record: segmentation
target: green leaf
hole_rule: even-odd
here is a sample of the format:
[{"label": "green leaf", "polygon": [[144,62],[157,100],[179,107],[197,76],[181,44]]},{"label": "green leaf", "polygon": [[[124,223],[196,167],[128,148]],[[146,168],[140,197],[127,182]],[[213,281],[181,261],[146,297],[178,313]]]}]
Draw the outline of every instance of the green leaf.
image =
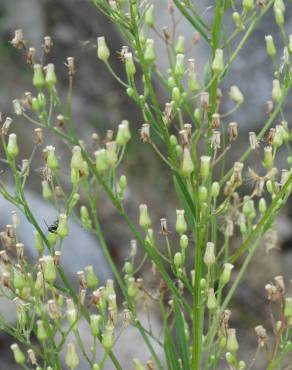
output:
[{"label": "green leaf", "polygon": [[164,348],[166,357],[167,365],[167,369],[170,370],[180,370],[180,367],[178,361],[178,357],[172,338],[168,329],[167,324],[165,324],[164,335]]},{"label": "green leaf", "polygon": [[186,329],[186,324],[184,316],[177,303],[176,301],[174,305],[175,320],[176,338],[179,352],[179,356],[182,360],[184,370],[189,370],[191,369],[190,365],[190,361],[189,346],[186,336],[185,327]]}]

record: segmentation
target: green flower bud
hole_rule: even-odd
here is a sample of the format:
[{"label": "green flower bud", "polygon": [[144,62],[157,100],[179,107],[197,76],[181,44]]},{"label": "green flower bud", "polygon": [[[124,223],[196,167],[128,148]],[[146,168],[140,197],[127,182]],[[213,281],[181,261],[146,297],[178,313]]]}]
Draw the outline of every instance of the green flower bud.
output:
[{"label": "green flower bud", "polygon": [[95,363],[94,365],[93,363],[92,370],[101,370],[100,366],[98,365],[100,364]]},{"label": "green flower bud", "polygon": [[285,10],[286,8],[283,0],[275,0],[274,3],[273,7],[274,11],[279,10],[283,12],[285,12]]},{"label": "green flower bud", "polygon": [[242,3],[243,9],[246,11],[252,11],[254,8],[254,1],[252,0],[243,0]]},{"label": "green flower bud", "polygon": [[133,60],[133,56],[131,52],[127,52],[124,57],[125,63],[126,72],[128,77],[134,77],[136,73],[136,68]]},{"label": "green flower bud", "polygon": [[79,358],[77,353],[75,347],[74,343],[69,343],[67,346],[67,350],[65,358],[65,362],[67,366],[70,370],[73,370],[77,368],[79,364]]},{"label": "green flower bud", "polygon": [[59,167],[58,160],[55,154],[55,147],[51,146],[47,146],[46,148],[48,153],[47,160],[47,164],[48,168],[52,170],[56,170]]},{"label": "green flower bud", "polygon": [[245,27],[244,23],[243,23],[239,13],[237,12],[233,12],[232,17],[233,20],[235,24],[237,30],[241,31],[245,29]]},{"label": "green flower bud", "polygon": [[17,268],[16,268],[14,269],[13,270],[13,282],[14,288],[20,290],[20,291],[25,287],[26,283],[26,279],[23,273]]},{"label": "green flower bud", "polygon": [[[231,276],[231,272],[234,267],[233,265],[229,263],[226,263],[225,262],[223,271],[220,277],[220,279],[223,285],[227,284],[230,280]],[[229,350],[230,352],[230,349]]]},{"label": "green flower bud", "polygon": [[153,229],[149,228],[150,229],[147,229],[145,240],[145,242],[153,246],[154,246],[154,233]]},{"label": "green flower bud", "polygon": [[273,151],[271,146],[267,146],[265,147],[264,148],[264,157],[263,164],[265,168],[269,170],[273,168],[274,162],[273,155]]},{"label": "green flower bud", "polygon": [[73,306],[72,308],[68,309],[67,308],[66,314],[67,320],[70,327],[72,327],[72,330],[76,330],[77,328],[77,318],[78,320],[77,312],[76,308]]},{"label": "green flower bud", "polygon": [[154,47],[154,40],[152,39],[147,39],[146,42],[144,54],[144,58],[147,63],[153,63],[155,61],[156,57],[156,55]]},{"label": "green flower bud", "polygon": [[185,52],[185,37],[181,35],[177,37],[179,38],[178,39],[175,47],[175,53],[178,54],[184,54]]},{"label": "green flower bud", "polygon": [[220,184],[217,182],[213,182],[211,186],[211,194],[212,198],[216,199],[218,196],[220,192]]},{"label": "green flower bud", "polygon": [[194,165],[192,159],[191,154],[188,148],[186,146],[183,150],[183,154],[181,166],[181,171],[183,176],[186,177],[190,176],[191,174],[194,170]]},{"label": "green flower bud", "polygon": [[88,209],[84,206],[83,205],[80,209],[80,216],[82,224],[83,227],[87,230],[91,230],[92,226],[92,222],[89,215]]},{"label": "green flower bud", "polygon": [[236,357],[230,352],[227,352],[225,356],[227,363],[231,365],[236,365],[237,361]]},{"label": "green flower bud", "polygon": [[200,167],[200,173],[203,183],[206,180],[209,175],[210,171],[210,167],[211,157],[207,156],[201,156],[200,159],[201,164]]},{"label": "green flower bud", "polygon": [[271,35],[267,35],[266,37],[265,35],[266,47],[267,53],[270,57],[274,58],[276,55],[276,48],[274,43],[273,38]]},{"label": "green flower bud", "polygon": [[242,93],[238,87],[236,86],[231,86],[229,94],[230,98],[235,104],[240,105],[244,102],[244,97]]},{"label": "green flower bud", "polygon": [[226,346],[227,350],[233,354],[237,352],[239,348],[238,342],[236,336],[236,330],[232,328],[228,329],[227,330],[227,344]]},{"label": "green flower bud", "polygon": [[97,38],[97,55],[98,59],[99,59],[106,63],[108,60],[110,56],[110,52],[105,40],[105,37],[102,36]]},{"label": "green flower bud", "polygon": [[213,72],[218,73],[222,72],[224,69],[223,51],[222,49],[217,49],[215,52],[215,56],[212,64],[212,68]]},{"label": "green flower bud", "polygon": [[126,91],[128,96],[131,97],[135,96],[135,90],[133,88],[129,87]]},{"label": "green flower bud", "polygon": [[277,125],[275,129],[275,133],[273,141],[273,146],[278,148],[279,147],[283,144],[284,139],[285,131],[282,125]]},{"label": "green flower bud", "polygon": [[145,230],[149,229],[151,225],[151,220],[149,216],[148,211],[147,205],[143,204],[142,203],[139,207],[139,225]]},{"label": "green flower bud", "polygon": [[13,159],[14,158],[19,154],[19,148],[17,142],[17,137],[15,133],[11,133],[9,136],[7,147],[7,156]]},{"label": "green flower bud", "polygon": [[170,76],[169,78],[168,76],[168,81],[167,83],[169,88],[172,89],[175,87],[176,87],[176,82],[174,78],[175,77]]},{"label": "green flower bud", "polygon": [[118,159],[117,154],[117,144],[115,141],[111,141],[106,143],[106,154],[108,165],[113,168],[114,168],[116,164]]},{"label": "green flower bud", "polygon": [[114,329],[113,326],[108,324],[109,325],[106,325],[105,331],[102,336],[102,344],[106,351],[109,351],[112,347],[114,343],[113,332]]},{"label": "green flower bud", "polygon": [[96,170],[99,172],[103,172],[107,170],[108,168],[107,154],[105,149],[100,149],[94,153],[96,158]]},{"label": "green flower bud", "polygon": [[43,322],[42,320],[39,320],[35,323],[37,324],[37,334],[36,334],[39,341],[42,342],[46,340],[48,336],[48,335]]},{"label": "green flower bud", "polygon": [[209,310],[213,310],[216,309],[218,304],[217,303],[216,297],[214,291],[214,289],[213,288],[209,288],[208,291],[207,306]]},{"label": "green flower bud", "polygon": [[37,89],[41,89],[45,84],[45,78],[42,70],[42,66],[39,64],[35,64],[33,67],[34,72],[33,77],[33,84]]},{"label": "green flower bud", "polygon": [[201,203],[206,201],[208,198],[208,191],[206,187],[204,186],[200,186],[199,189],[199,194],[198,192],[199,198],[199,200]]},{"label": "green flower bud", "polygon": [[46,76],[45,81],[49,88],[53,88],[56,85],[57,79],[55,72],[55,68],[54,64],[50,63],[49,63],[46,68]]},{"label": "green flower bud", "polygon": [[40,270],[37,274],[36,280],[34,286],[34,287],[36,291],[41,291],[39,290],[43,289],[44,285],[44,280],[43,275],[41,271]]},{"label": "green flower bud", "polygon": [[281,27],[284,25],[285,21],[284,16],[284,12],[282,10],[278,9],[277,9],[274,11],[275,15],[275,19],[278,26]]},{"label": "green flower bud", "polygon": [[178,143],[177,139],[175,135],[170,135],[170,145],[173,147],[175,147]]},{"label": "green flower bud", "polygon": [[176,252],[178,253],[175,253],[174,258],[174,264],[177,270],[178,269],[183,265],[183,257],[181,253],[180,252]]},{"label": "green flower bud", "polygon": [[46,98],[44,94],[43,93],[39,93],[37,96],[38,103],[39,105],[39,109],[41,110],[45,110],[46,108]]},{"label": "green flower bud", "polygon": [[206,248],[203,260],[207,267],[209,268],[215,263],[216,259],[214,251],[215,250],[215,246],[213,242],[208,242]]},{"label": "green flower bud", "polygon": [[184,234],[187,230],[187,224],[184,217],[185,211],[183,210],[176,210],[176,230],[177,232],[180,236]]},{"label": "green flower bud", "polygon": [[194,116],[195,120],[199,123],[201,123],[202,117],[202,112],[200,108],[196,108],[194,112]]},{"label": "green flower bud", "polygon": [[79,146],[74,146],[72,150],[71,167],[71,168],[79,171],[83,166],[83,161],[81,147]]},{"label": "green flower bud", "polygon": [[173,86],[172,93],[172,100],[176,103],[178,104],[179,103],[181,98],[181,94],[180,90],[176,85],[174,88]]},{"label": "green flower bud", "polygon": [[176,57],[176,61],[175,68],[174,72],[176,77],[180,79],[182,78],[185,72],[184,57],[185,57],[184,54],[177,54]]},{"label": "green flower bud", "polygon": [[260,215],[264,215],[267,209],[266,200],[263,198],[262,197],[259,201],[259,212],[262,214]]},{"label": "green flower bud", "polygon": [[56,279],[56,272],[53,258],[50,256],[45,256],[44,258],[43,256],[44,261],[43,268],[43,272],[45,281],[50,284],[53,284]]},{"label": "green flower bud", "polygon": [[94,271],[93,266],[90,265],[90,266],[85,267],[86,273],[86,282],[89,288],[92,289],[96,289],[99,282],[99,280]]},{"label": "green flower bud", "polygon": [[129,123],[127,120],[123,120],[121,124],[119,125],[117,134],[116,139],[116,143],[121,146],[122,146],[126,145],[131,138],[131,133],[129,129]]},{"label": "green flower bud", "polygon": [[21,351],[18,345],[18,344],[15,343],[10,346],[10,347],[13,352],[14,358],[16,363],[20,365],[24,365],[26,360],[24,353]]},{"label": "green flower bud", "polygon": [[134,370],[146,370],[146,369],[140,361],[136,358],[133,359]]},{"label": "green flower bud", "polygon": [[131,262],[127,261],[128,262],[125,262],[123,270],[124,270],[127,275],[132,275],[134,271],[134,269],[133,264]]},{"label": "green flower bud", "polygon": [[127,187],[127,177],[124,175],[122,175],[119,180],[119,187],[124,191]]},{"label": "green flower bud", "polygon": [[269,179],[266,183],[266,186],[267,190],[270,194],[274,194],[274,189],[273,182],[270,180]]},{"label": "green flower bud", "polygon": [[100,327],[102,319],[103,318],[99,315],[94,314],[90,315],[90,326],[91,332],[93,336],[93,337],[97,337],[100,333]]},{"label": "green flower bud", "polygon": [[147,9],[145,13],[145,22],[148,27],[151,28],[154,26],[154,17],[153,13],[154,9],[154,5],[152,3]]},{"label": "green flower bud", "polygon": [[176,145],[175,149],[176,155],[177,157],[181,157],[183,153],[183,149],[181,145],[177,144],[179,145]]},{"label": "green flower bud", "polygon": [[182,249],[186,249],[188,246],[189,240],[187,236],[187,235],[184,234],[180,236],[180,246]]},{"label": "green flower bud", "polygon": [[242,370],[246,369],[246,363],[243,361],[239,361],[238,366],[238,370]]},{"label": "green flower bud", "polygon": [[38,231],[34,231],[34,240],[36,249],[39,254],[42,254],[44,250],[44,243],[42,238]]},{"label": "green flower bud", "polygon": [[44,180],[41,182],[42,186],[42,195],[45,200],[48,200],[52,199],[53,195],[51,188],[47,180]]},{"label": "green flower bud", "polygon": [[289,45],[288,48],[291,55],[292,53],[292,34],[290,34],[289,37]]},{"label": "green flower bud", "polygon": [[284,314],[286,318],[291,318],[292,316],[292,297],[286,297],[285,299],[285,303]]},{"label": "green flower bud", "polygon": [[58,219],[59,221],[58,227],[57,229],[57,233],[60,237],[64,238],[63,237],[67,236],[69,231],[68,230],[68,226],[67,215],[65,214],[60,214]]},{"label": "green flower bud", "polygon": [[38,99],[35,97],[33,97],[32,100],[32,110],[36,112],[38,112],[40,109],[40,107]]},{"label": "green flower bud", "polygon": [[279,103],[281,101],[282,95],[282,91],[280,83],[281,82],[277,79],[275,79],[274,81],[273,79],[272,95],[273,99],[277,102]]},{"label": "green flower bud", "polygon": [[127,292],[130,298],[135,298],[137,294],[137,287],[135,281],[135,279],[130,277],[127,282],[128,283]]},{"label": "green flower bud", "polygon": [[243,210],[243,214],[248,218],[253,218],[253,216],[255,213],[254,201],[247,196],[248,197],[244,198]]}]

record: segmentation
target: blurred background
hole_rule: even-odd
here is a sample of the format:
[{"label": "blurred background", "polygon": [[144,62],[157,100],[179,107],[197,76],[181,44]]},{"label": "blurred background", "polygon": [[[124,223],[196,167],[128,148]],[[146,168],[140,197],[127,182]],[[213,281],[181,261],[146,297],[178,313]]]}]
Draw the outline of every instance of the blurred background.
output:
[{"label": "blurred background", "polygon": [[[0,0],[0,111],[4,117],[11,115],[14,119],[13,129],[21,136],[21,149],[28,157],[32,144],[32,131],[27,121],[13,115],[12,99],[23,97],[25,91],[31,91],[32,72],[25,62],[25,53],[13,49],[9,43],[16,29],[21,28],[29,45],[40,50],[45,35],[52,36],[54,46],[46,62],[54,62],[58,75],[58,91],[62,97],[66,97],[68,78],[65,64],[67,56],[75,56],[77,71],[75,76],[72,106],[74,121],[81,138],[86,141],[90,140],[92,133],[97,132],[102,139],[108,130],[116,130],[122,119],[129,119],[133,138],[119,172],[127,174],[129,190],[126,202],[131,216],[137,221],[139,204],[147,203],[157,232],[159,228],[159,218],[166,217],[173,229],[178,202],[172,188],[172,179],[164,165],[160,162],[149,146],[140,144],[139,129],[143,122],[140,112],[117,82],[112,77],[104,66],[96,57],[96,37],[104,34],[111,51],[111,65],[118,75],[124,76],[124,68],[117,53],[125,43],[114,26],[87,0]],[[224,112],[233,107],[228,99],[228,91],[231,85],[238,85],[245,96],[245,104],[227,121],[238,121],[240,134],[236,147],[228,157],[227,168],[231,166],[248,145],[248,131],[258,131],[266,120],[266,101],[271,99],[273,68],[271,61],[266,55],[264,37],[272,33],[280,56],[283,48],[280,34],[274,22],[273,13],[269,13],[262,21],[234,64],[222,87]],[[234,326],[238,328],[238,337],[243,349],[241,356],[246,360],[251,359],[256,349],[256,338],[252,329],[258,324],[266,325],[270,330],[269,311],[264,289],[264,285],[277,275],[284,275],[288,288],[292,274],[292,216],[291,200],[275,225],[278,235],[278,248],[267,253],[264,247],[260,249],[238,291],[232,306]],[[106,198],[101,193],[98,211],[107,241],[114,259],[121,267],[128,254],[131,235]],[[210,56],[203,39],[194,45],[192,41],[195,31],[182,19],[177,25],[177,35],[185,34],[188,52],[186,58],[195,58],[199,77],[203,81],[204,67]],[[157,29],[171,26],[171,19],[167,10],[167,0],[154,0]],[[12,340],[0,333],[0,369],[14,369],[11,353],[7,349]],[[37,208],[44,204],[40,197],[41,183],[40,175],[35,170],[30,177],[29,188]],[[156,41],[158,59],[156,64],[165,71],[168,66],[164,45],[155,34],[149,33]],[[207,20],[212,17],[214,1],[203,0],[197,5]],[[61,159],[65,161],[69,155],[53,137],[46,136],[46,143],[56,146]],[[70,269],[73,263],[74,253],[69,253],[66,260],[72,280],[76,271],[87,263],[80,258],[80,265]],[[0,212],[1,226],[8,223],[10,208],[3,203]],[[288,4],[286,14],[287,33],[292,33],[292,8]],[[167,94],[156,82],[156,87],[162,106],[170,99]],[[284,109],[291,128],[292,99],[290,94]],[[287,168],[287,153],[283,151],[277,168]],[[135,349],[122,350],[126,359],[135,357]],[[92,240],[87,243],[89,253],[95,253],[96,241]],[[54,221],[54,210],[47,208],[47,222]],[[143,276],[150,279],[150,265],[145,264]],[[224,26],[227,36],[232,30],[232,24],[224,21]],[[82,239],[70,245],[77,250],[83,244]],[[98,262],[103,260],[99,250],[95,268],[99,269]],[[148,354],[141,352],[137,357],[148,359]],[[104,279],[110,275],[106,269],[101,272]],[[234,40],[233,47],[239,42],[240,38]],[[2,302],[1,311],[8,307]],[[9,176],[4,174],[5,179],[9,184]],[[251,156],[250,164],[256,159]],[[259,361],[257,369],[262,368]],[[251,186],[247,181],[245,186]]]}]

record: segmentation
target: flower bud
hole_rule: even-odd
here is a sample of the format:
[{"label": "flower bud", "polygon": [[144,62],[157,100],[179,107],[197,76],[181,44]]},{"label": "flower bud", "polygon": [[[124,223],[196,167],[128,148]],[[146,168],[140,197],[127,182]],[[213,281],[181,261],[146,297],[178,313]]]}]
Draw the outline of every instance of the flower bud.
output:
[{"label": "flower bud", "polygon": [[74,343],[69,343],[67,346],[67,350],[65,358],[65,362],[67,366],[70,370],[73,370],[77,368],[79,364],[79,358],[77,353],[75,347]]},{"label": "flower bud", "polygon": [[48,168],[52,170],[56,170],[59,167],[58,160],[55,154],[55,147],[51,146],[48,146],[46,147],[47,151],[47,164]]},{"label": "flower bud", "polygon": [[175,76],[179,79],[181,79],[183,76],[185,72],[184,57],[185,57],[184,54],[177,54],[176,57],[176,62],[174,72]]},{"label": "flower bud", "polygon": [[207,306],[209,310],[213,310],[217,308],[217,302],[216,298],[213,287],[208,289]]},{"label": "flower bud", "polygon": [[53,88],[56,85],[57,79],[55,72],[55,67],[53,63],[49,63],[46,67],[46,75],[45,79],[46,83],[49,88]]},{"label": "flower bud", "polygon": [[44,249],[44,245],[43,240],[41,236],[38,231],[35,231],[34,233],[34,237],[35,247],[38,253],[41,254],[43,253]]},{"label": "flower bud", "polygon": [[74,146],[72,150],[71,167],[72,169],[79,170],[82,168],[83,164],[83,160],[81,152],[81,147],[79,146]]},{"label": "flower bud", "polygon": [[241,361],[238,362],[238,370],[242,370],[246,369],[246,363],[245,362],[241,360]]},{"label": "flower bud", "polygon": [[215,263],[216,259],[214,251],[215,245],[214,247],[214,243],[210,242],[208,242],[206,248],[204,256],[204,262],[209,269],[214,263]]},{"label": "flower bud", "polygon": [[7,147],[7,153],[8,157],[12,158],[12,159],[16,157],[19,153],[19,148],[17,142],[17,137],[15,133],[11,133],[9,136]]},{"label": "flower bud", "polygon": [[110,52],[105,40],[105,37],[102,36],[97,38],[97,57],[104,62],[107,63],[108,60],[110,56]]},{"label": "flower bud", "polygon": [[124,268],[123,269],[127,275],[132,275],[134,271],[134,268],[132,263],[128,261],[126,261],[124,265]]},{"label": "flower bud", "polygon": [[186,146],[183,150],[183,154],[181,166],[181,171],[183,175],[183,176],[187,177],[190,176],[194,169],[194,165],[192,159],[191,154],[188,148]]},{"label": "flower bud", "polygon": [[48,336],[48,335],[43,322],[42,320],[37,320],[36,325],[37,323],[37,332],[36,334],[39,341],[42,342],[46,340]]},{"label": "flower bud", "polygon": [[292,54],[292,34],[290,34],[289,37],[289,46],[288,46],[290,54]]},{"label": "flower bud", "polygon": [[103,172],[107,170],[108,168],[107,153],[105,149],[100,149],[94,153],[96,158],[96,168],[97,172]]},{"label": "flower bud", "polygon": [[273,141],[273,146],[278,148],[279,147],[283,144],[284,139],[285,131],[282,125],[277,125],[275,129],[275,133]]},{"label": "flower bud", "polygon": [[100,333],[100,327],[102,319],[103,318],[99,315],[94,314],[90,315],[90,326],[91,332],[93,336],[93,337],[97,337]]},{"label": "flower bud", "polygon": [[242,3],[243,9],[246,11],[252,11],[254,8],[254,0],[243,0]]},{"label": "flower bud", "polygon": [[39,102],[37,98],[35,97],[33,97],[32,100],[32,109],[33,111],[38,112],[40,109]]},{"label": "flower bud", "polygon": [[228,364],[231,365],[236,365],[237,361],[236,357],[230,352],[226,352],[226,353],[225,357]]},{"label": "flower bud", "polygon": [[195,60],[193,59],[189,59],[188,78],[188,87],[191,92],[196,92],[200,90],[200,85],[197,79],[196,73],[195,70]]},{"label": "flower bud", "polygon": [[118,126],[118,130],[116,138],[116,141],[117,145],[123,146],[126,145],[131,138],[131,133],[129,129],[129,123],[127,120],[123,120],[121,124]]},{"label": "flower bud", "polygon": [[178,104],[179,103],[181,98],[181,94],[180,90],[176,85],[174,88],[173,86],[172,93],[172,100],[176,103]]},{"label": "flower bud", "polygon": [[208,191],[206,187],[204,186],[200,186],[198,190],[198,194],[199,202],[202,203],[206,201],[207,201],[208,197]]},{"label": "flower bud", "polygon": [[180,246],[182,249],[186,249],[188,246],[189,241],[187,235],[184,234],[180,236]]},{"label": "flower bud", "polygon": [[94,365],[93,363],[92,370],[101,370],[100,366],[98,365],[100,364],[95,363]]},{"label": "flower bud", "polygon": [[176,230],[180,236],[186,232],[187,230],[187,224],[184,217],[185,211],[183,210],[176,210]]},{"label": "flower bud", "polygon": [[14,288],[20,290],[20,291],[24,288],[26,284],[26,280],[24,275],[20,270],[19,268],[15,268],[14,270],[13,268],[13,282]]},{"label": "flower bud", "polygon": [[154,40],[152,39],[147,39],[146,42],[144,54],[144,58],[147,63],[153,63],[155,61],[156,57],[156,55],[154,47]]},{"label": "flower bud", "polygon": [[206,180],[209,175],[210,171],[210,167],[211,157],[207,156],[201,156],[200,159],[200,173],[203,183]]},{"label": "flower bud", "polygon": [[243,22],[241,18],[239,13],[237,12],[233,12],[232,14],[232,18],[235,24],[237,30],[241,31],[245,29],[244,23]]},{"label": "flower bud", "polygon": [[183,262],[183,257],[181,253],[180,252],[176,252],[178,253],[175,253],[174,258],[174,264],[177,270],[182,266]]},{"label": "flower bud", "polygon": [[20,365],[24,365],[26,360],[24,353],[21,351],[18,345],[18,344],[15,343],[10,346],[10,347],[13,352],[14,358],[16,363]]},{"label": "flower bud", "polygon": [[178,38],[175,48],[175,53],[178,54],[184,54],[185,52],[185,37],[181,35],[179,35]]},{"label": "flower bud", "polygon": [[148,27],[151,28],[154,26],[154,15],[153,17],[154,6],[152,3],[147,9],[145,13],[145,22]]},{"label": "flower bud", "polygon": [[102,336],[102,344],[106,351],[110,350],[112,347],[114,343],[113,332],[114,329],[112,325],[107,324],[105,330],[105,331]]},{"label": "flower bud", "polygon": [[274,13],[275,15],[275,19],[278,26],[281,27],[284,25],[285,21],[284,17],[284,13],[283,11],[279,9],[275,9]]},{"label": "flower bud", "polygon": [[45,281],[50,284],[53,284],[56,279],[56,272],[53,258],[50,256],[47,256],[43,257],[43,273]]},{"label": "flower bud", "polygon": [[220,277],[220,279],[223,285],[227,284],[230,280],[231,276],[231,272],[234,267],[233,265],[229,263],[226,263],[225,262],[223,271]]},{"label": "flower bud", "polygon": [[220,184],[217,182],[213,182],[211,186],[211,197],[215,199],[217,198],[220,192]]},{"label": "flower bud", "polygon": [[239,347],[238,342],[236,336],[236,330],[232,328],[228,329],[227,330],[227,343],[226,347],[229,352],[234,353],[238,351]]},{"label": "flower bud", "polygon": [[222,72],[224,68],[223,54],[223,50],[221,49],[217,49],[215,52],[215,56],[212,64],[212,68],[213,72],[218,73]]},{"label": "flower bud", "polygon": [[39,64],[35,64],[33,67],[34,72],[33,77],[33,84],[37,89],[41,89],[45,84],[45,78],[42,70],[42,66]]},{"label": "flower bud", "polygon": [[130,298],[135,298],[137,294],[137,288],[136,283],[134,278],[130,277],[129,279],[128,277],[128,283],[127,292]]},{"label": "flower bud", "polygon": [[282,96],[282,92],[280,84],[280,81],[277,79],[275,79],[274,81],[273,79],[272,95],[273,99],[277,102],[279,103],[281,100]]},{"label": "flower bud", "polygon": [[133,56],[131,52],[126,52],[124,56],[126,72],[128,77],[134,77],[136,73],[136,68],[133,60]]},{"label": "flower bud", "polygon": [[266,46],[267,53],[270,57],[274,58],[276,55],[276,50],[275,45],[273,39],[274,38],[270,35],[266,35],[268,36],[265,36]]},{"label": "flower bud", "polygon": [[151,225],[151,220],[149,216],[148,211],[147,205],[143,204],[142,203],[139,207],[139,225],[145,230],[149,229]]},{"label": "flower bud", "polygon": [[59,221],[57,230],[57,234],[62,238],[68,235],[68,226],[67,215],[62,213],[62,214],[59,215],[58,221]]},{"label": "flower bud", "polygon": [[235,104],[240,105],[244,102],[244,97],[242,93],[238,87],[234,85],[232,86],[231,86],[229,94],[230,98]]},{"label": "flower bud", "polygon": [[90,265],[85,267],[86,275],[86,280],[87,286],[91,289],[96,289],[99,282],[99,280],[94,271],[93,266]]},{"label": "flower bud", "polygon": [[114,168],[118,159],[117,154],[117,144],[115,141],[111,141],[106,143],[106,154],[108,165],[113,168]]},{"label": "flower bud", "polygon": [[266,169],[271,170],[269,169],[273,168],[274,161],[273,156],[273,151],[271,146],[268,146],[264,147],[264,157],[263,164]]},{"label": "flower bud", "polygon": [[42,195],[45,200],[49,200],[52,199],[53,195],[51,188],[47,180],[43,180],[41,184],[42,184]]}]

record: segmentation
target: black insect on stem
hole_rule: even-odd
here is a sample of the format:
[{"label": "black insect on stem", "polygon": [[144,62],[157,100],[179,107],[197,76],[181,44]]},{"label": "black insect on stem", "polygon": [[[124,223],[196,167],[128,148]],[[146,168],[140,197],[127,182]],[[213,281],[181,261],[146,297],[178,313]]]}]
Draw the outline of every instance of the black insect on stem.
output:
[{"label": "black insect on stem", "polygon": [[52,233],[56,234],[57,232],[58,227],[59,223],[59,220],[57,219],[49,226],[45,220],[44,221],[47,227],[49,232]]}]

